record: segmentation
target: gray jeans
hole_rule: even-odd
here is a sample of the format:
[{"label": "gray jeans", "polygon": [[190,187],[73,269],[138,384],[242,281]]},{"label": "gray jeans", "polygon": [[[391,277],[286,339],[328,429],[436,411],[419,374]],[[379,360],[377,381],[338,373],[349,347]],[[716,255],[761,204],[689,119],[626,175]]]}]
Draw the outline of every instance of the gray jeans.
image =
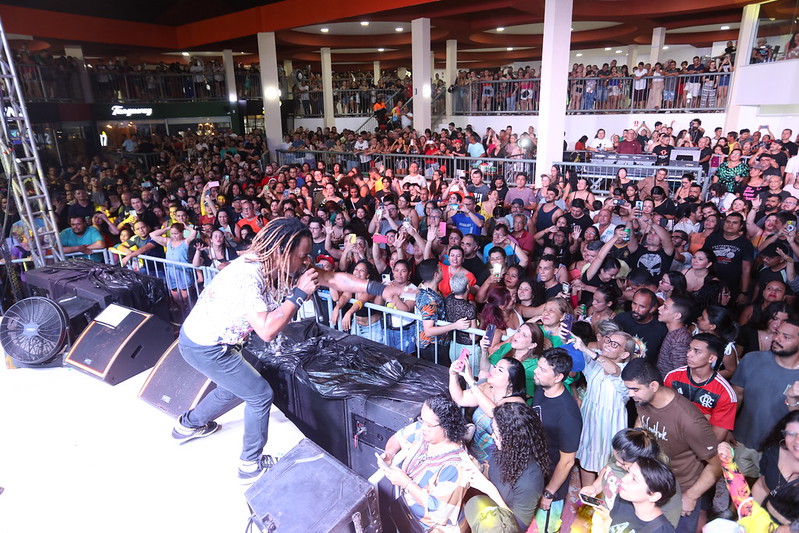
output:
[{"label": "gray jeans", "polygon": [[243,448],[240,460],[251,461],[258,460],[267,441],[269,419],[273,395],[270,385],[250,363],[245,360],[241,353],[235,346],[225,345],[202,346],[196,344],[186,337],[181,329],[179,340],[179,347],[181,354],[188,364],[209,378],[216,384],[216,388],[199,403],[196,408],[183,415],[183,424],[192,427],[200,427],[222,415],[236,405],[239,398],[245,402]]}]

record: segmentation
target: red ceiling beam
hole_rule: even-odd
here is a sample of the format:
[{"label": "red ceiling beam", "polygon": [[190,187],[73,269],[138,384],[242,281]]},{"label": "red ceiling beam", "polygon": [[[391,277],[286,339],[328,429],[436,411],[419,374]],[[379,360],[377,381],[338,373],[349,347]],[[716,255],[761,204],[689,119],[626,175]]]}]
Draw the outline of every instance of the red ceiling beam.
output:
[{"label": "red ceiling beam", "polygon": [[175,27],[124,21],[4,5],[0,5],[0,12],[6,31],[47,38],[81,42],[97,42],[178,50],[195,48],[210,44],[254,35],[259,32],[274,31],[370,14],[377,8],[382,10],[404,8],[431,3],[436,0],[382,0],[378,6],[371,0],[349,0],[345,2],[314,2],[311,10],[306,0],[285,0],[277,3],[266,5]]},{"label": "red ceiling beam", "polygon": [[86,42],[97,42],[122,45],[141,46],[170,49],[179,49],[179,44],[173,27],[151,24],[113,20],[96,17],[63,13],[4,5],[0,5],[0,15],[6,32],[67,41]]}]

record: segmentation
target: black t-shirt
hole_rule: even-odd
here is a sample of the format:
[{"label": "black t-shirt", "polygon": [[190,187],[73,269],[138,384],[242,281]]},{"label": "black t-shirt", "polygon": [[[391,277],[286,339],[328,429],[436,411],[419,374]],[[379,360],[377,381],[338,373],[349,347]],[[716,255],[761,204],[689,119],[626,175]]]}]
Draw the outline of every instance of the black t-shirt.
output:
[{"label": "black t-shirt", "polygon": [[[580,279],[584,285],[596,288],[605,285],[611,286],[616,285],[615,279],[610,282],[603,282],[600,277],[598,272],[593,278],[589,279],[586,277],[585,273],[582,274]],[[593,295],[594,291],[588,290],[581,291],[580,303],[589,306],[592,304]]]},{"label": "black t-shirt", "polygon": [[629,265],[629,258],[631,254],[629,247],[626,243],[622,246],[618,246],[614,245],[609,251],[608,256],[617,259],[617,260],[627,262]]},{"label": "black t-shirt", "polygon": [[732,240],[728,240],[720,233],[710,235],[707,239],[704,246],[711,249],[717,257],[716,272],[719,278],[724,281],[734,294],[737,294],[739,288],[742,275],[742,266],[744,261],[752,262],[754,257],[754,248],[750,241],[743,235]]},{"label": "black t-shirt", "polygon": [[624,332],[638,337],[643,340],[646,345],[646,360],[655,366],[657,359],[657,355],[659,352],[663,341],[668,331],[667,327],[654,317],[650,322],[643,324],[636,322],[632,317],[630,312],[624,312],[619,314],[613,319]]},{"label": "black t-shirt", "polygon": [[610,513],[611,519],[611,524],[610,531],[617,533],[671,533],[676,531],[675,527],[671,524],[664,514],[659,515],[658,517],[650,521],[644,521],[637,517],[633,504],[617,495],[613,508]]},{"label": "black t-shirt", "polygon": [[780,447],[772,445],[764,448],[760,462],[760,470],[764,479],[767,490],[771,491],[778,487],[786,484],[786,480],[778,468],[779,453]]},{"label": "black t-shirt", "polygon": [[96,208],[94,204],[90,201],[86,207],[82,206],[76,202],[68,207],[69,218],[77,217],[81,217],[86,220],[90,220],[95,212]]},{"label": "black t-shirt", "polygon": [[489,471],[488,477],[496,487],[505,502],[510,508],[520,525],[522,530],[526,530],[533,519],[536,507],[545,487],[544,477],[539,465],[532,458],[527,466],[522,472],[514,484],[507,484],[503,482],[500,468],[496,461],[496,454],[491,454],[488,459]]},{"label": "black t-shirt", "polygon": [[627,262],[631,268],[642,267],[646,268],[652,276],[657,278],[663,273],[668,272],[671,266],[673,259],[673,255],[668,255],[662,248],[654,252],[648,250],[640,245],[635,252],[631,253]]},{"label": "black t-shirt", "polygon": [[571,215],[571,213],[567,213],[565,217],[572,229],[576,225],[578,226],[584,231],[589,227],[593,225],[593,223],[590,217],[584,214],[581,218],[576,218]]},{"label": "black t-shirt", "polygon": [[666,199],[665,201],[658,205],[654,207],[653,211],[658,214],[665,217],[668,216],[676,216],[677,212],[676,206],[671,199]]},{"label": "black t-shirt", "polygon": [[537,292],[544,295],[545,300],[556,297],[562,292],[562,285],[558,283],[549,288],[545,287],[543,282],[538,282],[539,286],[539,290]]},{"label": "black t-shirt", "polygon": [[657,145],[652,149],[652,154],[656,155],[656,159],[655,166],[667,166],[670,160],[670,156],[673,149],[672,145]]},{"label": "black t-shirt", "polygon": [[784,152],[780,152],[776,154],[771,154],[778,166],[778,168],[773,168],[772,166],[772,171],[776,171],[776,175],[781,175],[779,167],[784,167],[787,165],[788,157]]},{"label": "black t-shirt", "polygon": [[781,142],[782,147],[787,150],[790,157],[796,156],[799,151],[799,145],[798,145],[792,141],[786,142]]},{"label": "black t-shirt", "polygon": [[[551,465],[549,474],[552,475],[560,458],[560,453],[576,453],[579,445],[582,428],[582,419],[580,411],[572,395],[565,388],[559,396],[551,398],[545,396],[543,388],[537,386],[533,401],[533,408],[541,418],[546,438]],[[563,500],[567,494],[569,482],[568,477],[555,493],[555,500]]]},{"label": "black t-shirt", "polygon": [[[713,149],[709,147],[705,147],[700,152],[700,161],[704,159],[713,154]],[[710,158],[705,161],[700,163],[700,165],[703,169],[706,174],[709,172],[709,168]]]},{"label": "black t-shirt", "polygon": [[786,294],[791,296],[795,294],[788,285],[787,282],[787,274],[785,269],[775,271],[770,268],[764,266],[756,273],[756,282],[760,288],[761,294],[767,284],[772,281],[780,281],[786,284]]},{"label": "black t-shirt", "polygon": [[489,270],[476,254],[473,258],[464,258],[462,265],[465,269],[472,273],[475,277],[478,285],[482,285],[487,279],[490,273]]}]

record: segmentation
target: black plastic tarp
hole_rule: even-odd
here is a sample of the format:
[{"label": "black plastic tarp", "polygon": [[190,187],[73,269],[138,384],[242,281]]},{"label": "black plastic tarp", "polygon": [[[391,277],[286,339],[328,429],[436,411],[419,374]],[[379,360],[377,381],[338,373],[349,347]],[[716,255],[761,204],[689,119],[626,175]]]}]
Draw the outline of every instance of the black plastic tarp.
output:
[{"label": "black plastic tarp", "polygon": [[116,266],[108,265],[82,258],[74,258],[66,261],[59,262],[46,266],[47,269],[82,273],[97,286],[113,294],[125,293],[131,298],[131,302],[119,302],[137,309],[148,310],[165,300],[167,295],[164,281],[154,277],[141,275],[132,270]]},{"label": "black plastic tarp", "polygon": [[367,396],[384,395],[397,399],[417,400],[446,390],[446,383],[430,379],[430,371],[425,365],[397,350],[361,337],[348,335],[318,324],[313,319],[291,324],[273,342],[265,343],[256,339],[248,343],[248,350],[255,354],[263,364],[267,372],[272,368],[278,368],[293,375],[297,379],[312,386],[322,397],[330,399],[342,399],[363,395]]}]

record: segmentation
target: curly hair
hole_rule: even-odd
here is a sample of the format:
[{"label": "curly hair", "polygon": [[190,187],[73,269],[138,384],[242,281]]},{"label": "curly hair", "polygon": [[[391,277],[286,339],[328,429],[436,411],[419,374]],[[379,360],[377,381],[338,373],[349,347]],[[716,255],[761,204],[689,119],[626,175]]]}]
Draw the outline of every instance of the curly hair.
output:
[{"label": "curly hair", "polygon": [[299,219],[291,217],[282,217],[271,220],[253,239],[246,252],[255,256],[253,261],[260,264],[261,272],[264,277],[267,292],[274,291],[280,297],[287,295],[291,290],[293,280],[296,273],[291,271],[292,252],[298,248],[304,238],[312,239],[310,231]]},{"label": "curly hair", "polygon": [[448,394],[438,394],[428,398],[424,403],[436,416],[439,420],[439,424],[445,432],[446,438],[450,441],[456,443],[462,443],[466,430],[466,421],[460,408],[451,398]]},{"label": "curly hair", "polygon": [[495,456],[501,475],[502,482],[511,485],[516,482],[531,461],[535,461],[543,474],[545,481],[549,480],[550,460],[543,425],[538,415],[526,403],[518,402],[509,402],[497,406],[494,410],[494,420],[500,439],[500,445],[495,452]]}]

